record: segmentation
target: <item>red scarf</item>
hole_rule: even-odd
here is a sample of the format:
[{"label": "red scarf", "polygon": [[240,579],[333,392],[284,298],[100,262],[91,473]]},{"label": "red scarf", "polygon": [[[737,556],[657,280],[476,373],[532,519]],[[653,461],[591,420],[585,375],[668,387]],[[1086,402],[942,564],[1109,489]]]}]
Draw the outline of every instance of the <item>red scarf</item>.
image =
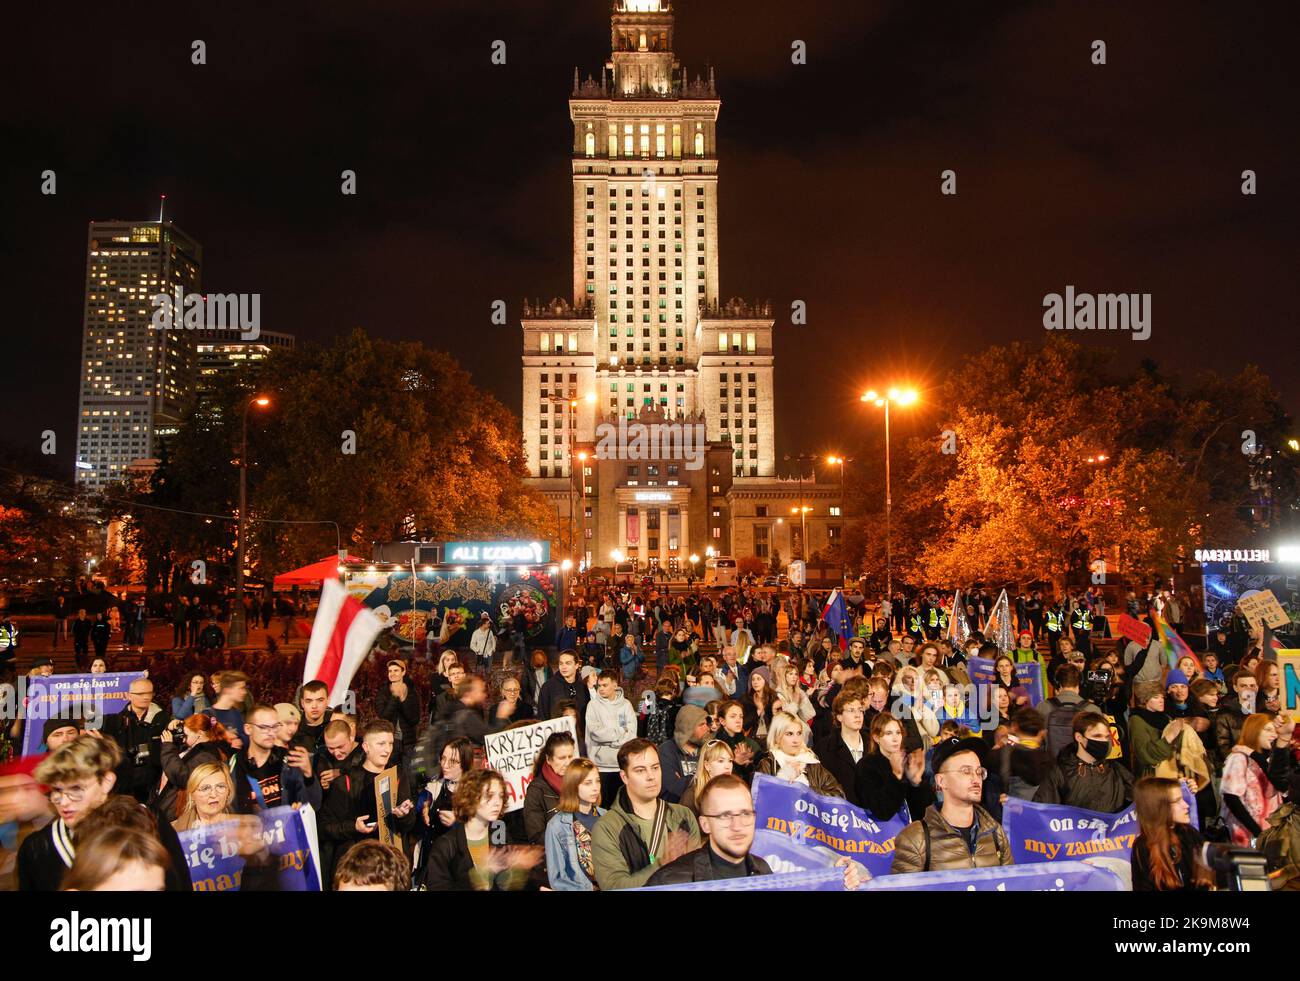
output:
[{"label": "red scarf", "polygon": [[542,775],[544,779],[557,794],[561,792],[562,778],[552,769],[548,762],[543,762]]}]

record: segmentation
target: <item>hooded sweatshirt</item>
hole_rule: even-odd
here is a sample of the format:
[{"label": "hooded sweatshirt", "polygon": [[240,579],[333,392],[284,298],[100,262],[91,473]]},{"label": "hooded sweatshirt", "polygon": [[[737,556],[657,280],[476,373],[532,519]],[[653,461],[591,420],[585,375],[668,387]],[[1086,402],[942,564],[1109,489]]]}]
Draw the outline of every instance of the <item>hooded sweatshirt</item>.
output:
[{"label": "hooded sweatshirt", "polygon": [[662,743],[658,748],[662,772],[662,783],[661,798],[674,803],[679,802],[683,793],[694,779],[698,767],[699,747],[691,747],[695,752],[688,752],[687,747],[690,736],[705,717],[704,709],[694,705],[684,705],[677,713],[673,738]]},{"label": "hooded sweatshirt", "polygon": [[592,760],[600,772],[614,772],[618,770],[617,755],[619,748],[626,742],[636,737],[637,719],[635,710],[619,688],[612,699],[606,699],[597,695],[591,698],[586,708],[586,742]]}]

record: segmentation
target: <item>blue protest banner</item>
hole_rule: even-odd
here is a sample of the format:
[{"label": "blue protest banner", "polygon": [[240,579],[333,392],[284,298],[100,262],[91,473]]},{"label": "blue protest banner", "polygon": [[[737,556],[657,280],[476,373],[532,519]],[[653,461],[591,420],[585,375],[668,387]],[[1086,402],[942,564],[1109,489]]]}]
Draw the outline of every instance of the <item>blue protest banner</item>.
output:
[{"label": "blue protest banner", "polygon": [[260,830],[255,825],[251,832],[242,828],[239,819],[177,832],[194,891],[237,891],[241,889],[245,864],[244,852],[260,838],[272,855],[273,865],[267,870],[275,874],[278,891],[320,891],[319,864],[315,834],[315,815],[310,806],[297,810],[286,805],[261,812],[254,820],[260,820]]},{"label": "blue protest banner", "polygon": [[905,808],[884,822],[844,800],[818,795],[805,786],[762,774],[756,774],[752,786],[756,823],[756,840],[771,841],[767,834],[757,837],[762,832],[789,840],[792,847],[821,846],[835,856],[846,856],[860,863],[873,875],[886,875],[892,862],[895,836],[911,821]]},{"label": "blue protest banner", "polygon": [[[1110,814],[1062,805],[1054,805],[1008,798],[1003,807],[1003,825],[1016,864],[1041,863],[1103,855],[1128,861],[1139,830],[1134,807],[1130,806],[1121,812]],[[1184,784],[1183,795],[1190,805],[1192,826],[1197,826],[1197,816],[1194,796]]]},{"label": "blue protest banner", "polygon": [[[1015,672],[1018,683],[1026,688],[1032,707],[1040,704],[1046,696],[1043,686],[1042,667],[1038,661],[1030,661],[1015,665]],[[967,671],[972,684],[978,688],[991,685],[995,683],[994,660],[980,657],[972,657],[967,659]]]},{"label": "blue protest banner", "polygon": [[1078,861],[1061,861],[1022,866],[1011,866],[891,875],[874,878],[862,886],[862,891],[995,891],[1000,892],[1023,891],[1123,891],[1123,883],[1113,872]]},{"label": "blue protest banner", "polygon": [[68,719],[83,728],[100,729],[105,716],[123,711],[127,704],[127,695],[131,682],[143,677],[143,672],[121,672],[117,673],[55,675],[47,677],[24,677],[19,679],[19,690],[25,701],[25,719],[21,755],[44,753],[43,733],[45,721],[52,718]]},{"label": "blue protest banner", "polygon": [[1035,660],[1015,665],[1018,680],[1028,691],[1031,706],[1038,706],[1046,697],[1043,679],[1044,669],[1041,663]]}]

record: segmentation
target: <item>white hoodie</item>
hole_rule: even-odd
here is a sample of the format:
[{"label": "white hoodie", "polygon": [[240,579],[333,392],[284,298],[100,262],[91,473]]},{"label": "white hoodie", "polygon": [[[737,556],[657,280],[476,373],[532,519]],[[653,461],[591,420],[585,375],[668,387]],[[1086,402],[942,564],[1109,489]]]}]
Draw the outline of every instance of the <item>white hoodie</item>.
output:
[{"label": "white hoodie", "polygon": [[619,688],[613,699],[605,699],[593,692],[586,711],[586,744],[591,758],[600,772],[614,772],[618,771],[617,756],[619,748],[626,742],[636,737],[637,720],[635,710]]}]

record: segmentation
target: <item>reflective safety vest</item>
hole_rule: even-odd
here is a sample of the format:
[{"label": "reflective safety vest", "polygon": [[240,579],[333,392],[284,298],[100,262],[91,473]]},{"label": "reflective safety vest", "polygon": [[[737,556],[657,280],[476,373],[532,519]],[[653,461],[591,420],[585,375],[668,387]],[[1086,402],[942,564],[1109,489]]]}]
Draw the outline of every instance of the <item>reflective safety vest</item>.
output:
[{"label": "reflective safety vest", "polygon": [[1053,632],[1061,632],[1063,624],[1063,617],[1059,610],[1055,609],[1049,609],[1046,614],[1046,630]]},{"label": "reflective safety vest", "polygon": [[10,623],[0,624],[0,651],[8,650],[11,647],[17,647],[18,639],[18,629],[14,624]]},{"label": "reflective safety vest", "polygon": [[1092,619],[1090,611],[1084,606],[1079,606],[1074,612],[1072,619],[1071,624],[1074,629],[1085,630],[1091,630],[1092,626]]},{"label": "reflective safety vest", "polygon": [[947,610],[941,607],[938,612],[938,627],[942,630],[947,628],[949,616]]},{"label": "reflective safety vest", "polygon": [[930,607],[928,613],[928,626],[932,628],[936,627],[938,624],[938,612],[936,607]]},{"label": "reflective safety vest", "polygon": [[909,620],[909,632],[916,633],[920,633],[922,630],[922,622],[920,612],[919,611],[910,615]]}]

